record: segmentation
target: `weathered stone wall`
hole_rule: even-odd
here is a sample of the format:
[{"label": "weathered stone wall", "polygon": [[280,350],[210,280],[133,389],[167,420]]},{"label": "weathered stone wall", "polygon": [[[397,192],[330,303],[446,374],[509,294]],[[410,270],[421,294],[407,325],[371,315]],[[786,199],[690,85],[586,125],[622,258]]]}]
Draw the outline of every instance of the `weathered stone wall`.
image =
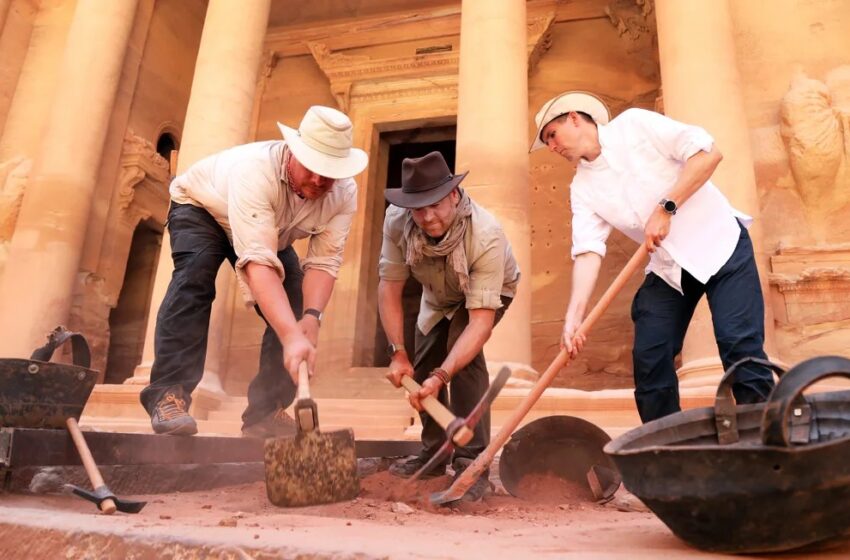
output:
[{"label": "weathered stone wall", "polygon": [[850,132],[850,4],[841,0],[777,0],[766,12],[760,4],[743,0],[732,0],[732,10],[736,32],[736,40],[762,212],[765,249],[771,254],[770,299],[777,322],[777,340],[781,357],[792,363],[817,354],[846,354],[850,336],[850,310],[846,303],[850,296]]},{"label": "weathered stone wall", "polygon": [[0,3],[0,53],[4,53],[0,61],[0,131],[2,131],[28,48],[37,12],[37,3],[33,0],[6,0]]}]

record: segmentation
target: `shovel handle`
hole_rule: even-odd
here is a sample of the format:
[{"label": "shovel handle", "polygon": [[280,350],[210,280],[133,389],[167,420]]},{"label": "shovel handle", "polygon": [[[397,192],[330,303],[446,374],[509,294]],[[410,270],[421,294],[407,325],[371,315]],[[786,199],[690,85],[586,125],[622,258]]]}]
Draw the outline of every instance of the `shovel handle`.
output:
[{"label": "shovel handle", "polygon": [[302,361],[299,366],[298,374],[297,397],[299,400],[304,399],[311,399],[309,383],[309,370],[306,362]]},{"label": "shovel handle", "polygon": [[[507,420],[503,423],[501,428],[485,449],[457,478],[449,489],[441,495],[441,500],[448,501],[459,499],[488,467],[497,453],[511,436],[514,431],[553,380],[557,374],[568,362],[570,357],[566,349],[562,349]],[[587,334],[595,323],[604,313],[634,273],[638,271],[646,260],[648,253],[645,245],[641,244],[634,254],[585,318],[577,330],[577,334]]]},{"label": "shovel handle", "polygon": [[[104,482],[87,444],[75,418],[71,417],[66,419],[66,424],[69,432],[74,442],[91,483],[94,489],[104,486]],[[100,503],[100,508],[103,513],[108,514],[113,514],[117,508],[115,503],[111,498],[107,498]]]},{"label": "shovel handle", "polygon": [[[428,414],[446,431],[457,418],[451,411],[430,394],[420,401]],[[474,434],[467,426],[462,425],[456,431],[452,439],[458,446],[464,446],[471,440]],[[416,393],[421,389],[421,385],[416,382],[412,377],[405,375],[401,378],[402,386],[410,393]]]}]

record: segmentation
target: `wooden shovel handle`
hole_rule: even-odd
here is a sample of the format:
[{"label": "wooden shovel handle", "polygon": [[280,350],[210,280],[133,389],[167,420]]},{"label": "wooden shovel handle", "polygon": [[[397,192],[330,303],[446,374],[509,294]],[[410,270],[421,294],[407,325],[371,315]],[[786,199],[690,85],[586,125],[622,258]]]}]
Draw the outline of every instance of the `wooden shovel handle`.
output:
[{"label": "wooden shovel handle", "polygon": [[[105,485],[97,466],[75,418],[71,417],[66,419],[66,424],[69,432],[74,442],[91,483],[95,490]],[[100,503],[100,510],[106,514],[112,514],[117,510],[116,505],[112,499],[109,498]]]},{"label": "wooden shovel handle", "polygon": [[[569,355],[566,349],[562,349],[504,424],[486,448],[456,480],[447,492],[461,496],[490,464],[497,453],[511,436],[514,431],[569,359]],[[577,330],[577,334],[587,334],[591,328],[604,313],[634,273],[642,267],[647,257],[648,253],[645,245],[641,245],[589,313]]]},{"label": "wooden shovel handle", "polygon": [[[430,394],[420,401],[428,414],[445,430],[455,421],[456,417],[451,411]],[[464,446],[473,438],[473,431],[464,425],[459,428],[455,433],[452,439],[458,446]],[[401,378],[402,386],[410,393],[416,393],[421,389],[421,385],[416,382],[412,377],[406,375]]]},{"label": "wooden shovel handle", "polygon": [[310,399],[309,374],[308,366],[306,362],[302,361],[299,366],[298,376],[297,399]]}]

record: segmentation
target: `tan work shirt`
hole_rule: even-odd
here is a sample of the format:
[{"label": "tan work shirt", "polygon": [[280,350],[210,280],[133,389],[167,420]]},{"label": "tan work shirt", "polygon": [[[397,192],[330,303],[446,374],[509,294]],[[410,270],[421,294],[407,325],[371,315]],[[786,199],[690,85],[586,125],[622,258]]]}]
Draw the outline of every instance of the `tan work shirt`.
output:
[{"label": "tan work shirt", "polygon": [[318,200],[301,199],[289,187],[282,165],[285,141],[265,141],[237,146],[200,160],[172,181],[170,188],[171,199],[177,203],[194,205],[206,209],[222,227],[232,242],[238,259],[235,268],[240,290],[247,306],[254,305],[254,299],[244,277],[244,267],[250,262],[257,262],[275,269],[282,280],[285,272],[276,253],[299,239],[309,238],[306,258],[301,261],[304,269],[315,268],[336,276],[341,265],[343,250],[356,208],[356,182],[352,179],[337,180],[331,190]]},{"label": "tan work shirt", "polygon": [[492,215],[472,200],[471,222],[467,228],[464,239],[469,272],[469,284],[466,292],[461,291],[458,276],[447,263],[445,257],[425,257],[414,267],[410,267],[405,263],[406,245],[402,231],[409,211],[392,205],[388,207],[384,221],[382,250],[379,265],[379,278],[391,281],[404,281],[411,275],[424,286],[417,325],[422,333],[426,334],[445,317],[450,319],[463,303],[467,309],[498,309],[502,306],[501,296],[514,298],[519,280],[520,272],[508,241],[500,224]]}]

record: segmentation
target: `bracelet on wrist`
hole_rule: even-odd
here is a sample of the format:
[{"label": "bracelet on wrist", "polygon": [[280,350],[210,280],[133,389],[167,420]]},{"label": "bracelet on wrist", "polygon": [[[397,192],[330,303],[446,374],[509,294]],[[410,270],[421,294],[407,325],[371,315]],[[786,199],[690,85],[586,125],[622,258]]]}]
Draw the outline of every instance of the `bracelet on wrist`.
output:
[{"label": "bracelet on wrist", "polygon": [[443,384],[447,386],[451,380],[451,377],[445,369],[437,367],[439,368],[435,368],[430,372],[429,377],[437,377]]}]

